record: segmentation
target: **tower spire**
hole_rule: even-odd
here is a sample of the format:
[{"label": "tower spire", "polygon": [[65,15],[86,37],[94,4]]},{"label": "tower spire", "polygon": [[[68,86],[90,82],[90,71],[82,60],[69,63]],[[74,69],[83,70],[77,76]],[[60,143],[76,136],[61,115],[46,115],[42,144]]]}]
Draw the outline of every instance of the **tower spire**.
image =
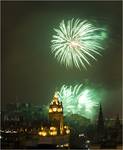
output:
[{"label": "tower spire", "polygon": [[97,127],[98,133],[100,133],[104,132],[104,119],[102,110],[102,106],[100,102],[99,114],[98,117]]}]

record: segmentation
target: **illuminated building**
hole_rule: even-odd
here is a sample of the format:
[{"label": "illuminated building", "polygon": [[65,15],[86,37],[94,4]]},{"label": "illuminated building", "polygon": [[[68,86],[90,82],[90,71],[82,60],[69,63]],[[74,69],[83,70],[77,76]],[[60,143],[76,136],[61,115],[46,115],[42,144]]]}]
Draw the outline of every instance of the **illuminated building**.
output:
[{"label": "illuminated building", "polygon": [[51,123],[51,125],[57,127],[58,131],[59,134],[63,134],[64,127],[63,114],[63,109],[62,102],[59,102],[58,97],[56,92],[53,99],[53,100],[50,105],[49,110],[49,119]]},{"label": "illuminated building", "polygon": [[69,126],[64,125],[63,107],[62,102],[59,102],[58,98],[57,93],[56,92],[51,103],[49,107],[49,115],[50,127],[41,127],[40,131],[38,133],[39,138],[40,136],[40,140],[39,144],[56,144],[58,148],[59,147],[69,147],[69,142],[70,130]]}]

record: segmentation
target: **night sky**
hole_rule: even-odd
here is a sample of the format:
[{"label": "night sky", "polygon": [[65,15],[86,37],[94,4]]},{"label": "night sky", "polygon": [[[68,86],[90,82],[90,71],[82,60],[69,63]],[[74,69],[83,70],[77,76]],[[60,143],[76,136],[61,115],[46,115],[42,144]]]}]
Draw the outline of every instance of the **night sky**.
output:
[{"label": "night sky", "polygon": [[[101,85],[108,93],[102,103],[105,116],[116,116],[118,112],[121,117],[121,103],[122,105],[121,88],[122,84],[121,75],[122,58],[121,39],[122,29],[121,2],[105,2],[107,1],[99,2],[31,2],[11,2],[2,2],[2,71],[2,105],[11,102],[19,101],[26,102],[30,102],[41,106],[50,102],[53,96],[55,89],[61,87],[62,84],[70,84],[83,83],[84,80],[87,79],[92,83],[96,85]],[[67,69],[63,66],[59,64],[51,53],[51,40],[54,33],[53,28],[57,28],[62,19],[70,19],[75,18],[85,19],[96,22],[99,26],[107,28],[108,32],[108,38],[105,45],[105,50],[102,57],[98,57],[98,62],[92,62],[92,67],[88,67],[87,71],[83,69],[81,71],[76,69]]]}]

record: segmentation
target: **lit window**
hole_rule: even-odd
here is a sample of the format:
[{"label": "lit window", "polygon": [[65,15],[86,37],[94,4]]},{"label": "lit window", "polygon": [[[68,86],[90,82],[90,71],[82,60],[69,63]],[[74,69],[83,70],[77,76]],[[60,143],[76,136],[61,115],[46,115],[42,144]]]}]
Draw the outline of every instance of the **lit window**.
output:
[{"label": "lit window", "polygon": [[52,109],[50,107],[49,112],[52,112]]},{"label": "lit window", "polygon": [[69,134],[70,132],[69,128],[68,130],[67,128],[66,133]]},{"label": "lit window", "polygon": [[41,131],[37,133],[40,135],[41,136],[42,135]]},{"label": "lit window", "polygon": [[47,132],[45,131],[40,131],[38,134],[41,136],[46,136],[47,134]]},{"label": "lit window", "polygon": [[69,144],[67,143],[63,145],[66,147],[69,147]]},{"label": "lit window", "polygon": [[41,127],[41,131],[42,130],[45,128]]},{"label": "lit window", "polygon": [[50,135],[52,136],[56,136],[57,135],[57,131],[50,131]]},{"label": "lit window", "polygon": [[56,112],[57,110],[57,108],[53,108],[53,112]]},{"label": "lit window", "polygon": [[61,145],[62,148],[64,145]]},{"label": "lit window", "polygon": [[69,127],[65,126],[63,127],[66,129]]},{"label": "lit window", "polygon": [[87,140],[86,143],[90,143],[90,140]]},{"label": "lit window", "polygon": [[50,127],[50,130],[56,130],[56,127]]},{"label": "lit window", "polygon": [[53,131],[53,134],[54,136],[57,135],[57,131]]},{"label": "lit window", "polygon": [[42,136],[46,136],[47,134],[44,130],[42,133]]},{"label": "lit window", "polygon": [[84,133],[80,134],[79,133],[79,137],[84,137]]},{"label": "lit window", "polygon": [[62,108],[58,108],[58,112],[62,112]]}]

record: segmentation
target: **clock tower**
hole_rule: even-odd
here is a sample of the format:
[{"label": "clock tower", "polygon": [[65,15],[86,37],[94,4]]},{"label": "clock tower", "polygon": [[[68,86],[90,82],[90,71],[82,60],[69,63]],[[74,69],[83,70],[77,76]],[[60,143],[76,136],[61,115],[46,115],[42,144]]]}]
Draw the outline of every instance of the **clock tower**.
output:
[{"label": "clock tower", "polygon": [[53,99],[49,107],[49,119],[51,123],[51,125],[56,127],[58,130],[58,132],[61,136],[63,134],[64,126],[63,113],[63,109],[62,102],[59,102],[58,95],[58,94],[59,93],[55,92]]}]

